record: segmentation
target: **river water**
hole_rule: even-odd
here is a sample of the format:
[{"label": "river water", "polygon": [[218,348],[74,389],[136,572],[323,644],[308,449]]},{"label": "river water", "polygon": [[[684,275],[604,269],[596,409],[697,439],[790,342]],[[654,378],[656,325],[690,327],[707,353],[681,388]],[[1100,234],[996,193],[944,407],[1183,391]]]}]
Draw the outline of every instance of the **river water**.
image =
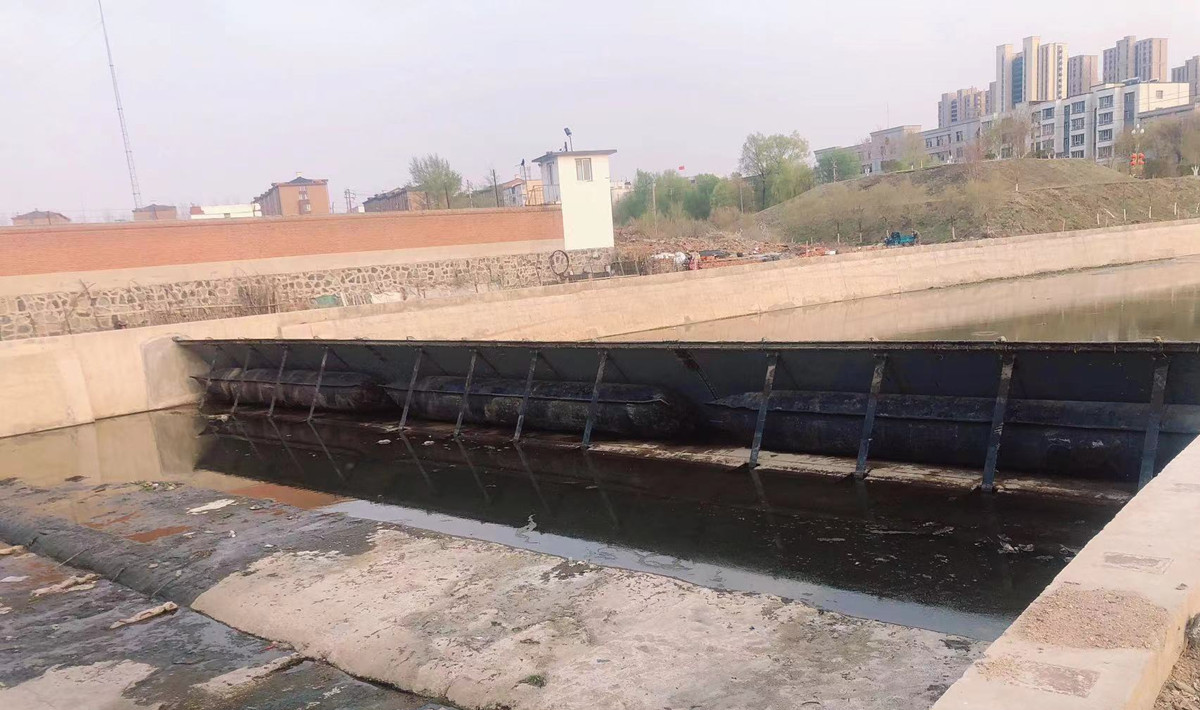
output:
[{"label": "river water", "polygon": [[761,341],[928,340],[976,340],[1075,341],[1104,342],[1158,339],[1200,341],[1200,256],[1146,263],[960,286],[782,310],[623,335],[611,340]]},{"label": "river water", "polygon": [[[995,638],[1116,511],[1115,507],[1007,495],[994,496],[878,481],[859,482],[761,472],[761,492],[745,471],[678,462],[589,454],[524,445],[520,448],[414,433],[408,441],[349,423],[286,424],[249,416],[212,424],[191,411],[177,410],[104,420],[96,424],[0,440],[0,469],[35,486],[51,488],[65,480],[101,484],[141,481],[169,481],[484,540],[602,565],[662,574],[713,588],[776,594],[851,615],[984,639]],[[53,513],[87,525],[98,512],[66,493]]]}]

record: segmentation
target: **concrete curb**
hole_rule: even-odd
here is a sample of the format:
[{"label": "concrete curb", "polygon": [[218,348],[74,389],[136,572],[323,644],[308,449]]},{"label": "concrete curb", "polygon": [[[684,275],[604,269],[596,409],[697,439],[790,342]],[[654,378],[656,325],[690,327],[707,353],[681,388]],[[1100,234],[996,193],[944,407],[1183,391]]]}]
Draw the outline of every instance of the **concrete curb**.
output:
[{"label": "concrete curb", "polygon": [[1099,533],[971,668],[934,705],[935,710],[998,708],[1050,710],[1149,710],[1185,645],[1185,625],[1200,609],[1200,556],[1194,547],[1200,533],[1200,440],[1186,448]]}]

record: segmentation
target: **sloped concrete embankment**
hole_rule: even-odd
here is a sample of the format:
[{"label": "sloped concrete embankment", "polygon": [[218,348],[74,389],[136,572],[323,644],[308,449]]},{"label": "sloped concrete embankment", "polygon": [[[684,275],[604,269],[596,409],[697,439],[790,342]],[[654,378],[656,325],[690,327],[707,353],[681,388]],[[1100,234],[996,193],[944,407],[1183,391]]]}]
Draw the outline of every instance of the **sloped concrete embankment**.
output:
[{"label": "sloped concrete embankment", "polygon": [[800,603],[772,596],[717,591],[650,574],[603,568],[541,554],[198,489],[130,485],[30,487],[11,481],[1,486],[0,538],[101,573],[131,587],[184,604],[243,631],[291,644],[305,656],[327,660],[349,673],[471,708],[774,708],[926,708],[980,651],[981,642],[824,612]]},{"label": "sloped concrete embankment", "polygon": [[1104,528],[1074,559],[1016,621],[935,705],[936,710],[960,710],[982,708],[1025,710],[1149,710],[1184,647],[1186,622],[1200,611],[1200,557],[1195,548],[1200,535],[1200,449],[1199,440],[1183,451]]}]

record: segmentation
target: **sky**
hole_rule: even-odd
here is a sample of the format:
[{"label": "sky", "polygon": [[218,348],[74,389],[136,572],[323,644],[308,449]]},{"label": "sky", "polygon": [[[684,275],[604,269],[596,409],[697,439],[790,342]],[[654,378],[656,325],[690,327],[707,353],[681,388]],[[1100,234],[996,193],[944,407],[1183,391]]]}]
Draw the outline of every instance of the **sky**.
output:
[{"label": "sky", "polygon": [[[351,0],[105,0],[104,9],[144,203],[183,204],[245,203],[274,183],[296,177],[327,178],[338,210],[344,209],[343,190],[351,189],[361,198],[407,183],[411,157],[437,152],[476,185],[494,168],[502,180],[517,175],[519,162],[560,147],[569,126],[577,149],[615,149],[613,177],[632,177],[637,169],[729,173],[734,169],[746,134],[798,131],[814,148],[852,144],[877,129],[901,123],[936,127],[936,104],[941,93],[994,80],[995,46],[1031,35],[1067,43],[1070,54],[1097,54],[1123,36],[1169,37],[1171,66],[1200,53],[1200,0],[1015,0],[987,3],[959,0],[630,1]],[[96,220],[130,210],[132,200],[96,0],[0,0],[0,217],[41,208]]]}]

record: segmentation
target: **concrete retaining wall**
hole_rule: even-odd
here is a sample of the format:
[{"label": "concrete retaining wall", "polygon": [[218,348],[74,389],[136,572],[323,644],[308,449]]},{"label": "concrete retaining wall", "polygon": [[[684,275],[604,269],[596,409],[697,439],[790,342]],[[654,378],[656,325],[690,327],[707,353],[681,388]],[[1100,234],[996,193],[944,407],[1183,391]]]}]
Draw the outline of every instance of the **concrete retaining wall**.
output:
[{"label": "concrete retaining wall", "polygon": [[1030,710],[1149,710],[1184,647],[1186,621],[1200,611],[1200,557],[1194,548],[1200,533],[1200,439],[1182,452],[1093,538],[1019,618],[936,704],[935,710],[997,709]]},{"label": "concrete retaining wall", "polygon": [[657,328],[826,303],[1053,272],[1118,265],[1200,254],[1200,219],[1169,224],[1026,236],[899,249],[862,251],[842,255],[608,281],[583,287],[567,287],[489,295],[463,303],[420,304],[384,315],[284,327],[284,338],[365,338],[561,339],[598,338]]},{"label": "concrete retaining wall", "polygon": [[647,329],[784,308],[1035,274],[1200,254],[1200,220],[1157,226],[1011,238],[896,250],[864,252],[816,259],[515,290],[470,297],[305,311],[0,343],[0,437],[184,404],[197,396],[187,376],[205,369],[170,341],[174,334],[193,338],[226,337],[497,339],[592,339]]}]

